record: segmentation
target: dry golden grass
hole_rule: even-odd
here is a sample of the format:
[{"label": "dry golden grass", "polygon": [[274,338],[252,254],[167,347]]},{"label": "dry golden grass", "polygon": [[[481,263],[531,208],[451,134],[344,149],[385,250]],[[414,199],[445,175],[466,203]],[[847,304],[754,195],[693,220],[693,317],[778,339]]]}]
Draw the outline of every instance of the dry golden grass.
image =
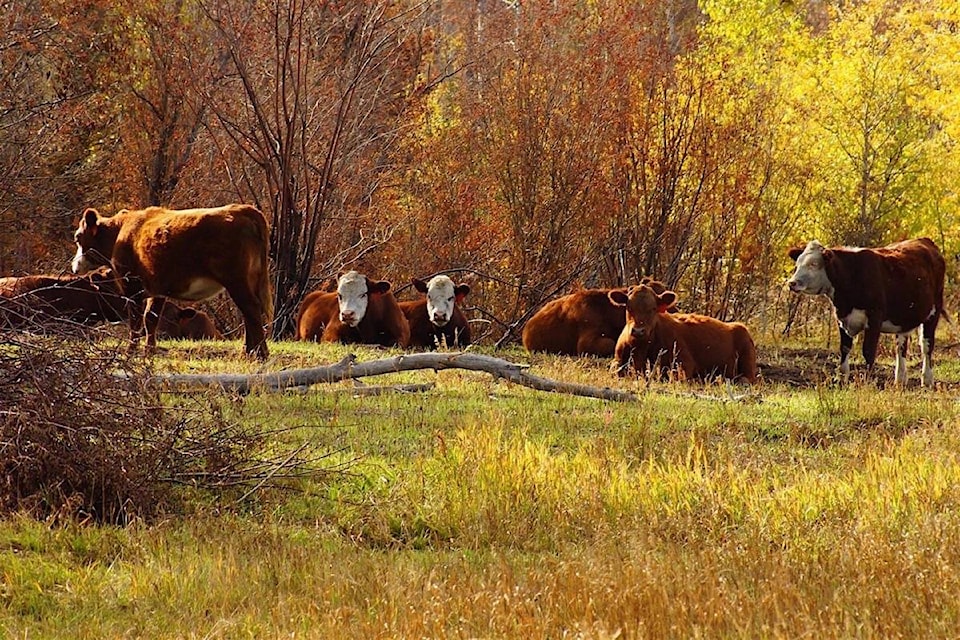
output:
[{"label": "dry golden grass", "polygon": [[[345,388],[230,399],[231,416],[267,428],[296,427],[289,437],[304,439],[359,459],[348,474],[306,484],[227,514],[200,506],[196,514],[154,526],[50,528],[22,517],[0,524],[0,627],[7,637],[306,638],[427,638],[954,637],[960,633],[960,412],[951,389],[959,377],[954,354],[943,353],[939,391],[881,389],[875,384],[790,386],[765,382],[748,400],[733,401],[724,385],[695,387],[611,380],[603,362],[533,357],[538,375],[644,391],[639,403],[617,404],[541,393],[496,383],[485,375],[454,372],[404,374],[404,379],[436,381],[436,391],[410,396],[353,397]],[[346,350],[322,345],[276,345],[274,365],[299,366],[338,360]],[[189,363],[175,346],[166,357],[173,368],[205,369],[202,352],[192,348]],[[235,360],[209,368],[254,368],[258,365]]]}]

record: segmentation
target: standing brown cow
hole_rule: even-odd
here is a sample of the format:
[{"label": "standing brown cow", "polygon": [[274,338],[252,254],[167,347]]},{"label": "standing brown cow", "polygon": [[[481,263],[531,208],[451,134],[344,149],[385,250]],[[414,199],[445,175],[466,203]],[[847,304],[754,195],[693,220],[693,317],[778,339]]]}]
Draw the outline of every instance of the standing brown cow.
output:
[{"label": "standing brown cow", "polygon": [[84,210],[74,236],[78,248],[73,263],[74,272],[80,273],[100,265],[112,265],[127,301],[132,340],[136,342],[146,329],[148,347],[155,347],[159,315],[150,309],[162,305],[166,297],[190,301],[204,300],[225,289],[245,319],[245,351],[262,359],[269,357],[265,330],[272,320],[273,305],[268,268],[269,230],[263,214],[252,205],[232,204],[217,208],[173,210],[156,207],[133,211],[124,210],[111,217],[103,217],[94,209]]},{"label": "standing brown cow", "polygon": [[616,345],[614,363],[620,375],[624,375],[631,362],[636,371],[643,372],[648,364],[667,370],[677,368],[681,379],[705,379],[720,375],[730,379],[740,379],[754,384],[757,378],[756,348],[746,326],[740,323],[728,323],[706,316],[696,314],[668,313],[668,308],[676,302],[676,294],[670,290],[659,294],[647,285],[632,286],[627,292],[616,290],[610,292],[611,303],[625,310],[625,325]]}]

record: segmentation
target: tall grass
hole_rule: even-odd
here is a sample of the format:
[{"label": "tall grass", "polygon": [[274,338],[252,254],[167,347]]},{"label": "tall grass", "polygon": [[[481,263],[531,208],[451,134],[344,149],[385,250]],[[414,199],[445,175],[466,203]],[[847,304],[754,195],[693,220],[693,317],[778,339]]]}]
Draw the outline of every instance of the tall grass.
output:
[{"label": "tall grass", "polygon": [[[205,512],[152,526],[52,528],[22,517],[0,524],[0,627],[7,637],[77,637],[235,638],[240,637],[386,638],[841,637],[948,637],[960,635],[960,420],[952,393],[882,390],[870,384],[797,390],[768,384],[751,402],[734,402],[723,387],[651,386],[638,404],[616,404],[540,393],[494,383],[482,375],[446,372],[420,374],[438,383],[435,392],[412,396],[352,397],[348,387],[230,399],[232,417],[268,428],[295,427],[287,436],[321,444],[357,461],[350,470],[231,514]],[[604,364],[543,359],[538,374],[611,385]],[[338,360],[343,353],[316,345],[280,346],[274,352],[293,367],[312,359]]]}]

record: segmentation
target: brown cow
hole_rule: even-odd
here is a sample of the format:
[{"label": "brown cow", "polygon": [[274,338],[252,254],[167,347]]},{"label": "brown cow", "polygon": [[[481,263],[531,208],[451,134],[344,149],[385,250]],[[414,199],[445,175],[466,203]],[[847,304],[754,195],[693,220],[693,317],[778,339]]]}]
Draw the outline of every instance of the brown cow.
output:
[{"label": "brown cow", "polygon": [[11,328],[37,328],[56,322],[65,322],[91,326],[106,322],[118,322],[126,319],[126,300],[117,289],[112,271],[107,268],[101,268],[81,276],[71,275],[34,275],[0,278],[0,326]]},{"label": "brown cow", "polygon": [[204,312],[191,307],[181,307],[168,300],[164,305],[157,327],[157,334],[159,339],[192,340],[221,340],[222,336],[215,326],[214,322],[208,314]]},{"label": "brown cow", "polygon": [[849,372],[849,356],[855,335],[864,332],[862,351],[868,367],[874,366],[880,333],[895,333],[898,347],[896,353],[895,384],[906,384],[906,355],[909,332],[918,328],[922,359],[921,385],[933,386],[934,378],[932,357],[936,328],[941,315],[946,316],[943,303],[945,261],[935,244],[928,237],[900,242],[879,248],[825,247],[815,240],[802,247],[793,248],[787,253],[796,263],[796,271],[788,282],[789,289],[796,293],[826,296],[832,301],[840,327],[841,372],[846,376]]},{"label": "brown cow", "polygon": [[263,214],[252,205],[232,204],[221,207],[205,209],[172,210],[156,207],[133,211],[124,210],[112,217],[102,217],[95,209],[87,209],[81,216],[75,238],[78,248],[73,264],[74,271],[79,273],[98,265],[112,265],[122,291],[128,298],[128,310],[132,341],[137,342],[146,324],[147,347],[155,347],[159,315],[150,311],[167,297],[190,301],[208,298],[225,289],[244,317],[246,352],[267,359],[266,327],[272,322],[273,305],[268,268],[269,231]]},{"label": "brown cow", "polygon": [[392,284],[387,281],[374,281],[355,271],[348,271],[340,276],[336,293],[314,292],[306,296],[298,311],[297,330],[297,339],[330,342],[359,343],[406,347],[410,339],[409,324],[390,289]]},{"label": "brown cow", "polygon": [[439,346],[456,347],[465,347],[471,343],[470,328],[466,317],[458,305],[470,293],[470,286],[466,284],[455,285],[447,275],[437,275],[428,282],[415,278],[410,281],[418,291],[427,295],[418,300],[399,302],[400,306],[410,325],[410,346],[435,348]]},{"label": "brown cow", "polygon": [[657,294],[649,285],[632,286],[627,292],[616,290],[609,293],[612,303],[625,311],[625,325],[616,345],[614,365],[620,375],[624,375],[630,363],[637,372],[645,372],[647,364],[666,370],[677,369],[681,379],[708,379],[717,375],[754,383],[757,378],[756,349],[752,338],[745,325],[738,323],[726,323],[713,318],[696,314],[668,313],[668,308],[676,302],[676,294],[670,290]]},{"label": "brown cow", "polygon": [[[617,340],[625,324],[625,315],[623,309],[614,305],[608,297],[612,290],[626,293],[627,288],[617,289],[585,289],[550,301],[534,314],[523,328],[522,339],[524,346],[528,351],[539,351],[564,355],[592,355],[606,357],[614,355]],[[665,284],[645,276],[640,282],[651,286],[660,293],[666,290]]]}]

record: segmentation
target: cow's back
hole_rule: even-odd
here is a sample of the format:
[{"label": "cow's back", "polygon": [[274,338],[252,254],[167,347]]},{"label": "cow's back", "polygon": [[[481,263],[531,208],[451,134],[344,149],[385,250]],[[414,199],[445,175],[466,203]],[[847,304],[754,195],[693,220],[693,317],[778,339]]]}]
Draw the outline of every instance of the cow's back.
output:
[{"label": "cow's back", "polygon": [[338,298],[336,292],[315,291],[305,296],[300,306],[296,322],[297,328],[295,337],[299,340],[314,341],[320,341],[326,325],[332,321],[338,313]]},{"label": "cow's back", "polygon": [[755,344],[746,326],[738,322],[727,323],[708,316],[678,313],[661,315],[658,321],[648,357],[654,361],[659,355],[662,365],[673,365],[675,353],[688,377],[705,378],[721,375],[731,379],[742,378],[751,383],[756,382],[757,370]]},{"label": "cow's back", "polygon": [[611,304],[608,296],[610,289],[587,289],[563,296],[547,303],[531,317],[524,327],[521,340],[528,351],[538,351],[568,355],[590,354],[600,356],[611,356],[614,352],[616,341],[626,323],[624,310]]}]

